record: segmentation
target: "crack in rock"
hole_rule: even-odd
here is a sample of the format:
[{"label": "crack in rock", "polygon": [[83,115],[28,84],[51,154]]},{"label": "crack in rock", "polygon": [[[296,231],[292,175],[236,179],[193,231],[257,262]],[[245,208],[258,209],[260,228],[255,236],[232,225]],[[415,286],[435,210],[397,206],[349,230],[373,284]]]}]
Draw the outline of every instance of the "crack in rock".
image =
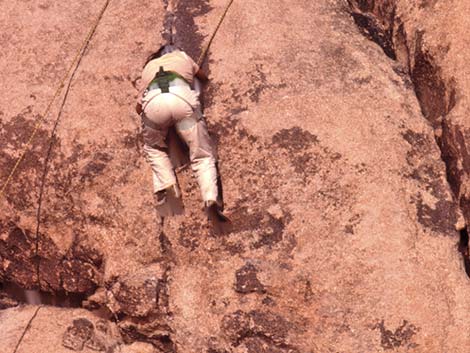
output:
[{"label": "crack in rock", "polygon": [[[448,116],[456,104],[456,91],[454,79],[447,80],[443,78],[442,70],[431,52],[426,46],[425,40],[426,32],[422,30],[418,30],[413,33],[408,33],[406,24],[397,13],[398,0],[347,0],[351,14],[360,30],[369,38],[381,46],[385,54],[397,61],[408,71],[406,73],[410,78],[423,115],[429,122],[434,129],[435,141],[441,152],[441,158],[445,164],[448,185],[452,191],[465,220],[465,224],[456,220],[455,228],[461,232],[465,232],[470,220],[470,199],[463,188],[463,184],[470,170],[470,157],[465,141],[465,133],[460,126],[454,125]],[[441,208],[442,212],[437,209],[428,211],[434,214],[433,219],[423,218],[423,207],[418,207],[421,201],[417,200],[419,217],[427,224],[436,222],[441,223],[448,215],[449,210],[447,206]],[[466,267],[469,262],[468,251],[461,251]],[[437,43],[442,46],[446,43]]]}]

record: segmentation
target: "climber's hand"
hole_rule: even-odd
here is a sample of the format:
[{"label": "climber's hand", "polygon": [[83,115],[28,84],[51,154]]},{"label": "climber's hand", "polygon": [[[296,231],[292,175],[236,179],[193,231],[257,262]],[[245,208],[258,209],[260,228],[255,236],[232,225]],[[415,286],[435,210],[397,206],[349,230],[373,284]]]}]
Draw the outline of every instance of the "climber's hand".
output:
[{"label": "climber's hand", "polygon": [[209,79],[205,72],[201,69],[199,69],[196,74],[195,76],[203,83],[207,83],[209,80]]},{"label": "climber's hand", "polygon": [[142,105],[141,103],[137,103],[135,109],[138,115],[141,115],[142,111]]}]

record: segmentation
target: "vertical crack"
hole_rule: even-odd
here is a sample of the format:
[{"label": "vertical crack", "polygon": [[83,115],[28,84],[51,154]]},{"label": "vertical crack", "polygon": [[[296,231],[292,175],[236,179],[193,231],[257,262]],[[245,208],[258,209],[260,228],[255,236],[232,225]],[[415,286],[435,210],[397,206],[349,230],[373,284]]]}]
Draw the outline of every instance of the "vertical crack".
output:
[{"label": "vertical crack", "polygon": [[461,230],[460,231],[459,252],[461,253],[463,260],[465,271],[468,277],[470,277],[470,267],[469,246],[469,236],[467,228],[465,228]]},{"label": "vertical crack", "polygon": [[[412,81],[415,93],[423,115],[429,122],[434,130],[435,141],[441,152],[441,158],[445,165],[447,181],[454,197],[464,215],[466,224],[461,226],[460,233],[459,251],[463,258],[466,273],[470,278],[470,263],[468,227],[470,220],[470,203],[466,199],[462,189],[465,173],[459,166],[467,161],[470,165],[470,158],[465,155],[467,151],[462,132],[457,127],[452,125],[448,115],[456,104],[456,91],[453,80],[447,81],[442,78],[441,71],[433,56],[424,46],[424,31],[417,31],[412,38],[407,34],[405,25],[397,14],[397,0],[346,0],[349,6],[349,11],[355,22],[365,36],[379,45],[390,58],[401,63],[408,70],[407,75]],[[414,48],[410,48],[410,42],[414,42]]]},{"label": "vertical crack", "polygon": [[195,60],[199,57],[203,44],[205,35],[200,32],[196,23],[195,18],[206,14],[213,9],[212,8],[208,0],[194,0],[190,1],[175,1],[174,12],[175,10],[174,29],[174,44],[181,48]]},{"label": "vertical crack", "polygon": [[175,21],[176,17],[175,10],[175,0],[163,0],[165,13],[164,17],[163,28],[161,32],[162,37],[167,43],[171,44],[175,44]]}]

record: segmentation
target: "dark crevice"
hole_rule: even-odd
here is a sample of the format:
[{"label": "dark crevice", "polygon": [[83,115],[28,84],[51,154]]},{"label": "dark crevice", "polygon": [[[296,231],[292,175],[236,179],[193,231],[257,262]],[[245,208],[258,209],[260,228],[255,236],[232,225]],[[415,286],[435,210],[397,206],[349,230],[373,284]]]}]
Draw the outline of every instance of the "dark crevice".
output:
[{"label": "dark crevice", "polygon": [[22,288],[42,290],[53,293],[61,292],[90,294],[94,292],[100,281],[103,270],[103,255],[94,249],[74,241],[67,252],[63,253],[51,239],[39,233],[39,241],[41,252],[41,288],[35,281],[35,268],[33,260],[35,254],[34,250],[35,238],[33,233],[18,227],[15,223],[11,222],[4,224],[0,223],[0,229],[8,235],[0,240],[0,257],[11,263],[2,274],[2,281],[7,282],[13,282]]},{"label": "dark crevice", "polygon": [[194,18],[207,14],[212,8],[207,0],[181,1],[183,0],[177,2],[176,9],[176,13],[173,22],[174,27],[173,40],[176,45],[181,48],[195,60],[197,59],[201,52],[204,40],[204,35],[200,32]]},{"label": "dark crevice", "polygon": [[358,13],[352,13],[353,18],[356,24],[368,38],[380,45],[384,51],[387,56],[395,60],[396,56],[394,48],[391,39],[393,36],[393,27],[386,29],[379,25],[376,21],[374,17]]},{"label": "dark crevice", "polygon": [[159,333],[161,331],[166,331],[165,328],[156,328],[155,333],[147,332],[145,334],[137,330],[135,326],[131,326],[124,329],[120,328],[124,338],[124,342],[128,344],[135,342],[145,342],[150,344],[154,346],[159,352],[166,353],[176,353],[177,351],[176,345],[169,334]]},{"label": "dark crevice", "polygon": [[470,277],[470,267],[469,246],[469,236],[467,228],[465,228],[461,230],[460,231],[459,252],[461,253],[463,261],[466,274]]},{"label": "dark crevice", "polygon": [[[411,81],[423,115],[429,122],[434,130],[435,140],[441,152],[441,158],[445,164],[447,181],[455,200],[463,213],[467,224],[470,220],[470,203],[461,192],[465,172],[458,165],[464,163],[464,170],[470,170],[465,167],[465,163],[470,161],[470,156],[466,156],[467,150],[462,131],[454,127],[447,117],[456,104],[456,91],[453,81],[446,81],[442,76],[441,70],[430,51],[425,48],[424,41],[425,31],[418,31],[411,36],[406,30],[405,25],[397,14],[397,0],[347,0],[351,14],[356,24],[366,37],[380,45],[386,55],[394,60],[398,61],[407,71],[407,75]],[[468,246],[468,233],[466,227],[460,231],[459,250],[463,257],[466,273],[470,278],[470,260]]]},{"label": "dark crevice", "polygon": [[169,0],[163,0],[165,13],[162,32],[161,32],[163,40],[167,43],[172,44],[174,44],[174,26],[175,16],[174,9],[172,9],[169,3]]},{"label": "dark crevice", "polygon": [[68,293],[64,291],[56,291],[53,293],[37,290],[27,289],[23,288],[12,282],[5,282],[1,284],[1,290],[10,297],[20,303],[35,305],[46,305],[67,308],[80,308],[82,301],[86,299],[87,295],[84,293]]},{"label": "dark crevice", "polygon": [[432,55],[424,49],[423,38],[423,32],[417,32],[416,37],[414,61],[414,65],[409,74],[414,86],[416,95],[423,114],[435,129],[441,127],[442,122],[447,114],[452,110],[455,105],[455,99],[450,99],[455,96],[454,89],[441,78],[439,67],[434,62]]},{"label": "dark crevice", "polygon": [[396,5],[393,0],[373,1],[375,0],[347,0],[348,3],[351,10],[351,14],[356,24],[364,35],[371,40],[377,43],[383,50],[386,55],[394,60],[397,59],[394,43],[394,36],[396,16]]}]

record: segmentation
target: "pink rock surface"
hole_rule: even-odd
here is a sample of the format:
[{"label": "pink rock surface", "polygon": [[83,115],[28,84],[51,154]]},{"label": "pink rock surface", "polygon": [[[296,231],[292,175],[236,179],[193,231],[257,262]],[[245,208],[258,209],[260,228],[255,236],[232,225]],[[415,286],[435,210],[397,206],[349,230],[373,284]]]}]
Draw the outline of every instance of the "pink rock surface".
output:
[{"label": "pink rock surface", "polygon": [[[212,77],[204,98],[209,129],[218,145],[226,211],[234,223],[233,234],[214,236],[205,220],[198,188],[188,167],[178,174],[187,214],[158,223],[153,205],[150,171],[142,157],[139,121],[133,110],[141,67],[146,55],[158,47],[166,2],[111,2],[77,70],[61,114],[41,206],[39,237],[36,238],[38,198],[50,130],[61,109],[57,103],[0,205],[0,279],[57,293],[70,292],[88,297],[85,307],[99,310],[107,321],[115,321],[125,344],[151,344],[155,351],[195,353],[432,352],[466,352],[470,288],[457,247],[466,212],[465,123],[467,82],[458,74],[463,61],[454,51],[464,54],[464,5],[390,2],[292,1],[235,1],[213,44],[205,67]],[[0,136],[4,142],[0,151],[0,177],[4,178],[32,128],[37,114],[41,114],[102,3],[56,4],[46,2],[10,4],[1,16],[3,44],[9,49],[0,54],[4,83],[1,97]],[[177,42],[196,59],[224,9],[225,0],[175,2]],[[445,154],[436,123],[443,114],[457,136],[461,130],[463,144],[447,135],[453,162],[440,158]],[[434,66],[427,66],[423,50],[403,54],[404,37],[410,49],[419,23],[428,32],[423,36]],[[399,37],[387,37],[390,26],[401,25],[393,16],[399,16],[407,31]],[[378,40],[387,53],[363,35],[364,29],[379,31]],[[15,308],[0,312],[17,318],[23,327],[27,315]],[[39,330],[34,335],[59,341],[59,331]],[[450,110],[449,81],[455,88],[458,98]],[[446,88],[435,97],[430,85],[439,89],[441,80]],[[426,70],[405,61],[418,58]],[[451,17],[454,31],[441,25]],[[13,338],[0,337],[11,348]]]},{"label": "pink rock surface", "polygon": [[27,306],[21,306],[0,311],[2,330],[1,342],[2,346],[2,352],[35,353],[57,352],[66,353],[73,351],[88,353],[100,351],[105,352],[118,352],[124,345],[116,325],[108,322],[83,309],[70,309],[49,307]]}]

